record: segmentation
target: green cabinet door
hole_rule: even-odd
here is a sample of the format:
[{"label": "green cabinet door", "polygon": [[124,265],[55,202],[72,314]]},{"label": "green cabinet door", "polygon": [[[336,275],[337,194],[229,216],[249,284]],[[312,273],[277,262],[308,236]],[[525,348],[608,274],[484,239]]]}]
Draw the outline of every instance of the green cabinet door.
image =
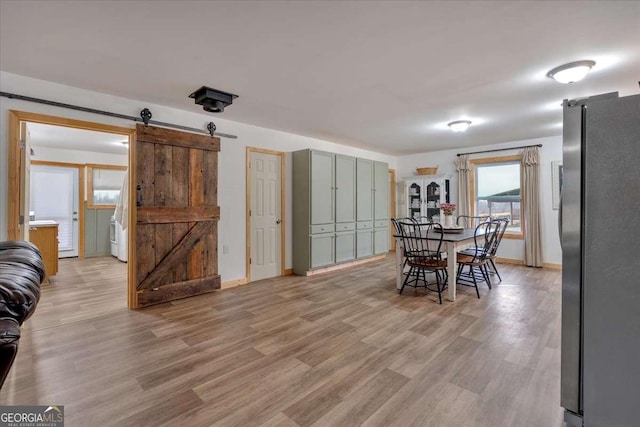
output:
[{"label": "green cabinet door", "polygon": [[362,258],[371,257],[373,254],[373,236],[374,234],[372,228],[367,230],[358,230],[356,234],[356,258]]},{"label": "green cabinet door", "polygon": [[311,246],[311,268],[315,268],[330,265],[335,263],[334,249],[335,245],[335,234],[331,233],[327,234],[319,234],[310,236]]},{"label": "green cabinet door", "polygon": [[335,262],[337,263],[349,261],[354,260],[356,255],[356,231],[350,231],[348,232],[336,233],[336,249]]},{"label": "green cabinet door", "polygon": [[389,248],[389,231],[388,227],[386,228],[376,228],[374,231],[374,254],[382,254],[388,252]]},{"label": "green cabinet door", "polygon": [[374,161],[358,158],[356,164],[356,171],[357,175],[356,186],[356,207],[357,221],[368,221],[373,220],[373,209]]},{"label": "green cabinet door", "polygon": [[310,166],[311,171],[310,175],[311,197],[311,224],[326,224],[333,223],[335,218],[334,213],[334,166],[335,154],[316,151],[312,151]]},{"label": "green cabinet door", "polygon": [[388,164],[381,162],[374,162],[374,220],[389,219],[389,190],[390,186],[389,181]]},{"label": "green cabinet door", "polygon": [[352,157],[340,155],[335,155],[335,201],[336,207],[335,220],[337,223],[350,222],[355,222],[356,205],[355,200],[356,184],[356,159]]}]

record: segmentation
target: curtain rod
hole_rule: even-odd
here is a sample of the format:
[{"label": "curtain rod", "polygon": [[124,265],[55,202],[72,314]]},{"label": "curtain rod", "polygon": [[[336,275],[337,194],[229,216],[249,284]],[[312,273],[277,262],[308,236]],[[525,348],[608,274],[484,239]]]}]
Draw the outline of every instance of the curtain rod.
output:
[{"label": "curtain rod", "polygon": [[[179,125],[153,120],[150,120],[151,114],[147,108],[143,110],[149,113],[148,117],[144,116],[138,117],[89,108],[42,99],[4,92],[0,92],[0,96],[15,99],[47,105],[59,107],[73,110],[92,113],[101,115],[129,120],[136,122],[144,122],[145,124],[151,124],[166,127],[214,136],[218,136],[237,140],[237,136],[218,132],[215,132],[215,124],[213,127],[214,132],[211,132],[212,129],[206,130]],[[208,126],[211,126],[213,122],[210,122]]]},{"label": "curtain rod", "polygon": [[480,151],[463,153],[458,153],[457,155],[458,157],[464,155],[476,154],[494,152],[512,150],[531,147],[542,147],[542,144],[537,144],[533,145],[528,145],[515,147],[496,149]]}]

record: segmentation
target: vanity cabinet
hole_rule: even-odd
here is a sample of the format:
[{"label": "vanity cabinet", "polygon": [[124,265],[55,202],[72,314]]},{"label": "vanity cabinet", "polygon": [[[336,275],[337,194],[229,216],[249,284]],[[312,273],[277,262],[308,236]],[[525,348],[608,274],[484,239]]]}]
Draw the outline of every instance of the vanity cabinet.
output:
[{"label": "vanity cabinet", "polygon": [[59,254],[58,237],[58,224],[53,221],[31,221],[29,227],[29,241],[35,245],[41,252],[45,268],[47,278],[56,275],[58,271],[58,258]]}]

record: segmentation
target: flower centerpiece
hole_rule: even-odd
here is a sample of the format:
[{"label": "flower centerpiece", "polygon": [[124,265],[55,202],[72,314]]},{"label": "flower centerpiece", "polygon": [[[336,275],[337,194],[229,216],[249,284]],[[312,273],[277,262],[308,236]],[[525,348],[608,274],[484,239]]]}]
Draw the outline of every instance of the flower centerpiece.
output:
[{"label": "flower centerpiece", "polygon": [[456,204],[450,203],[441,203],[440,206],[444,214],[443,222],[442,224],[444,228],[452,228],[453,226],[453,220],[452,215],[456,208]]},{"label": "flower centerpiece", "polygon": [[456,208],[456,204],[450,203],[442,203],[441,202],[440,207],[443,211],[444,215],[449,216],[451,216],[455,210]]}]

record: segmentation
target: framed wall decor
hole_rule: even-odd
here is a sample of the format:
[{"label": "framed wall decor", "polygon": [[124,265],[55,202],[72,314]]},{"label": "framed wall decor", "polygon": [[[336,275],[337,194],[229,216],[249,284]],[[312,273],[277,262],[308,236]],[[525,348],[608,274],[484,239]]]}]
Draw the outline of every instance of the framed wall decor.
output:
[{"label": "framed wall decor", "polygon": [[563,165],[562,161],[551,161],[552,181],[552,208],[555,210],[559,209],[560,205],[560,196],[562,188],[563,174]]}]

